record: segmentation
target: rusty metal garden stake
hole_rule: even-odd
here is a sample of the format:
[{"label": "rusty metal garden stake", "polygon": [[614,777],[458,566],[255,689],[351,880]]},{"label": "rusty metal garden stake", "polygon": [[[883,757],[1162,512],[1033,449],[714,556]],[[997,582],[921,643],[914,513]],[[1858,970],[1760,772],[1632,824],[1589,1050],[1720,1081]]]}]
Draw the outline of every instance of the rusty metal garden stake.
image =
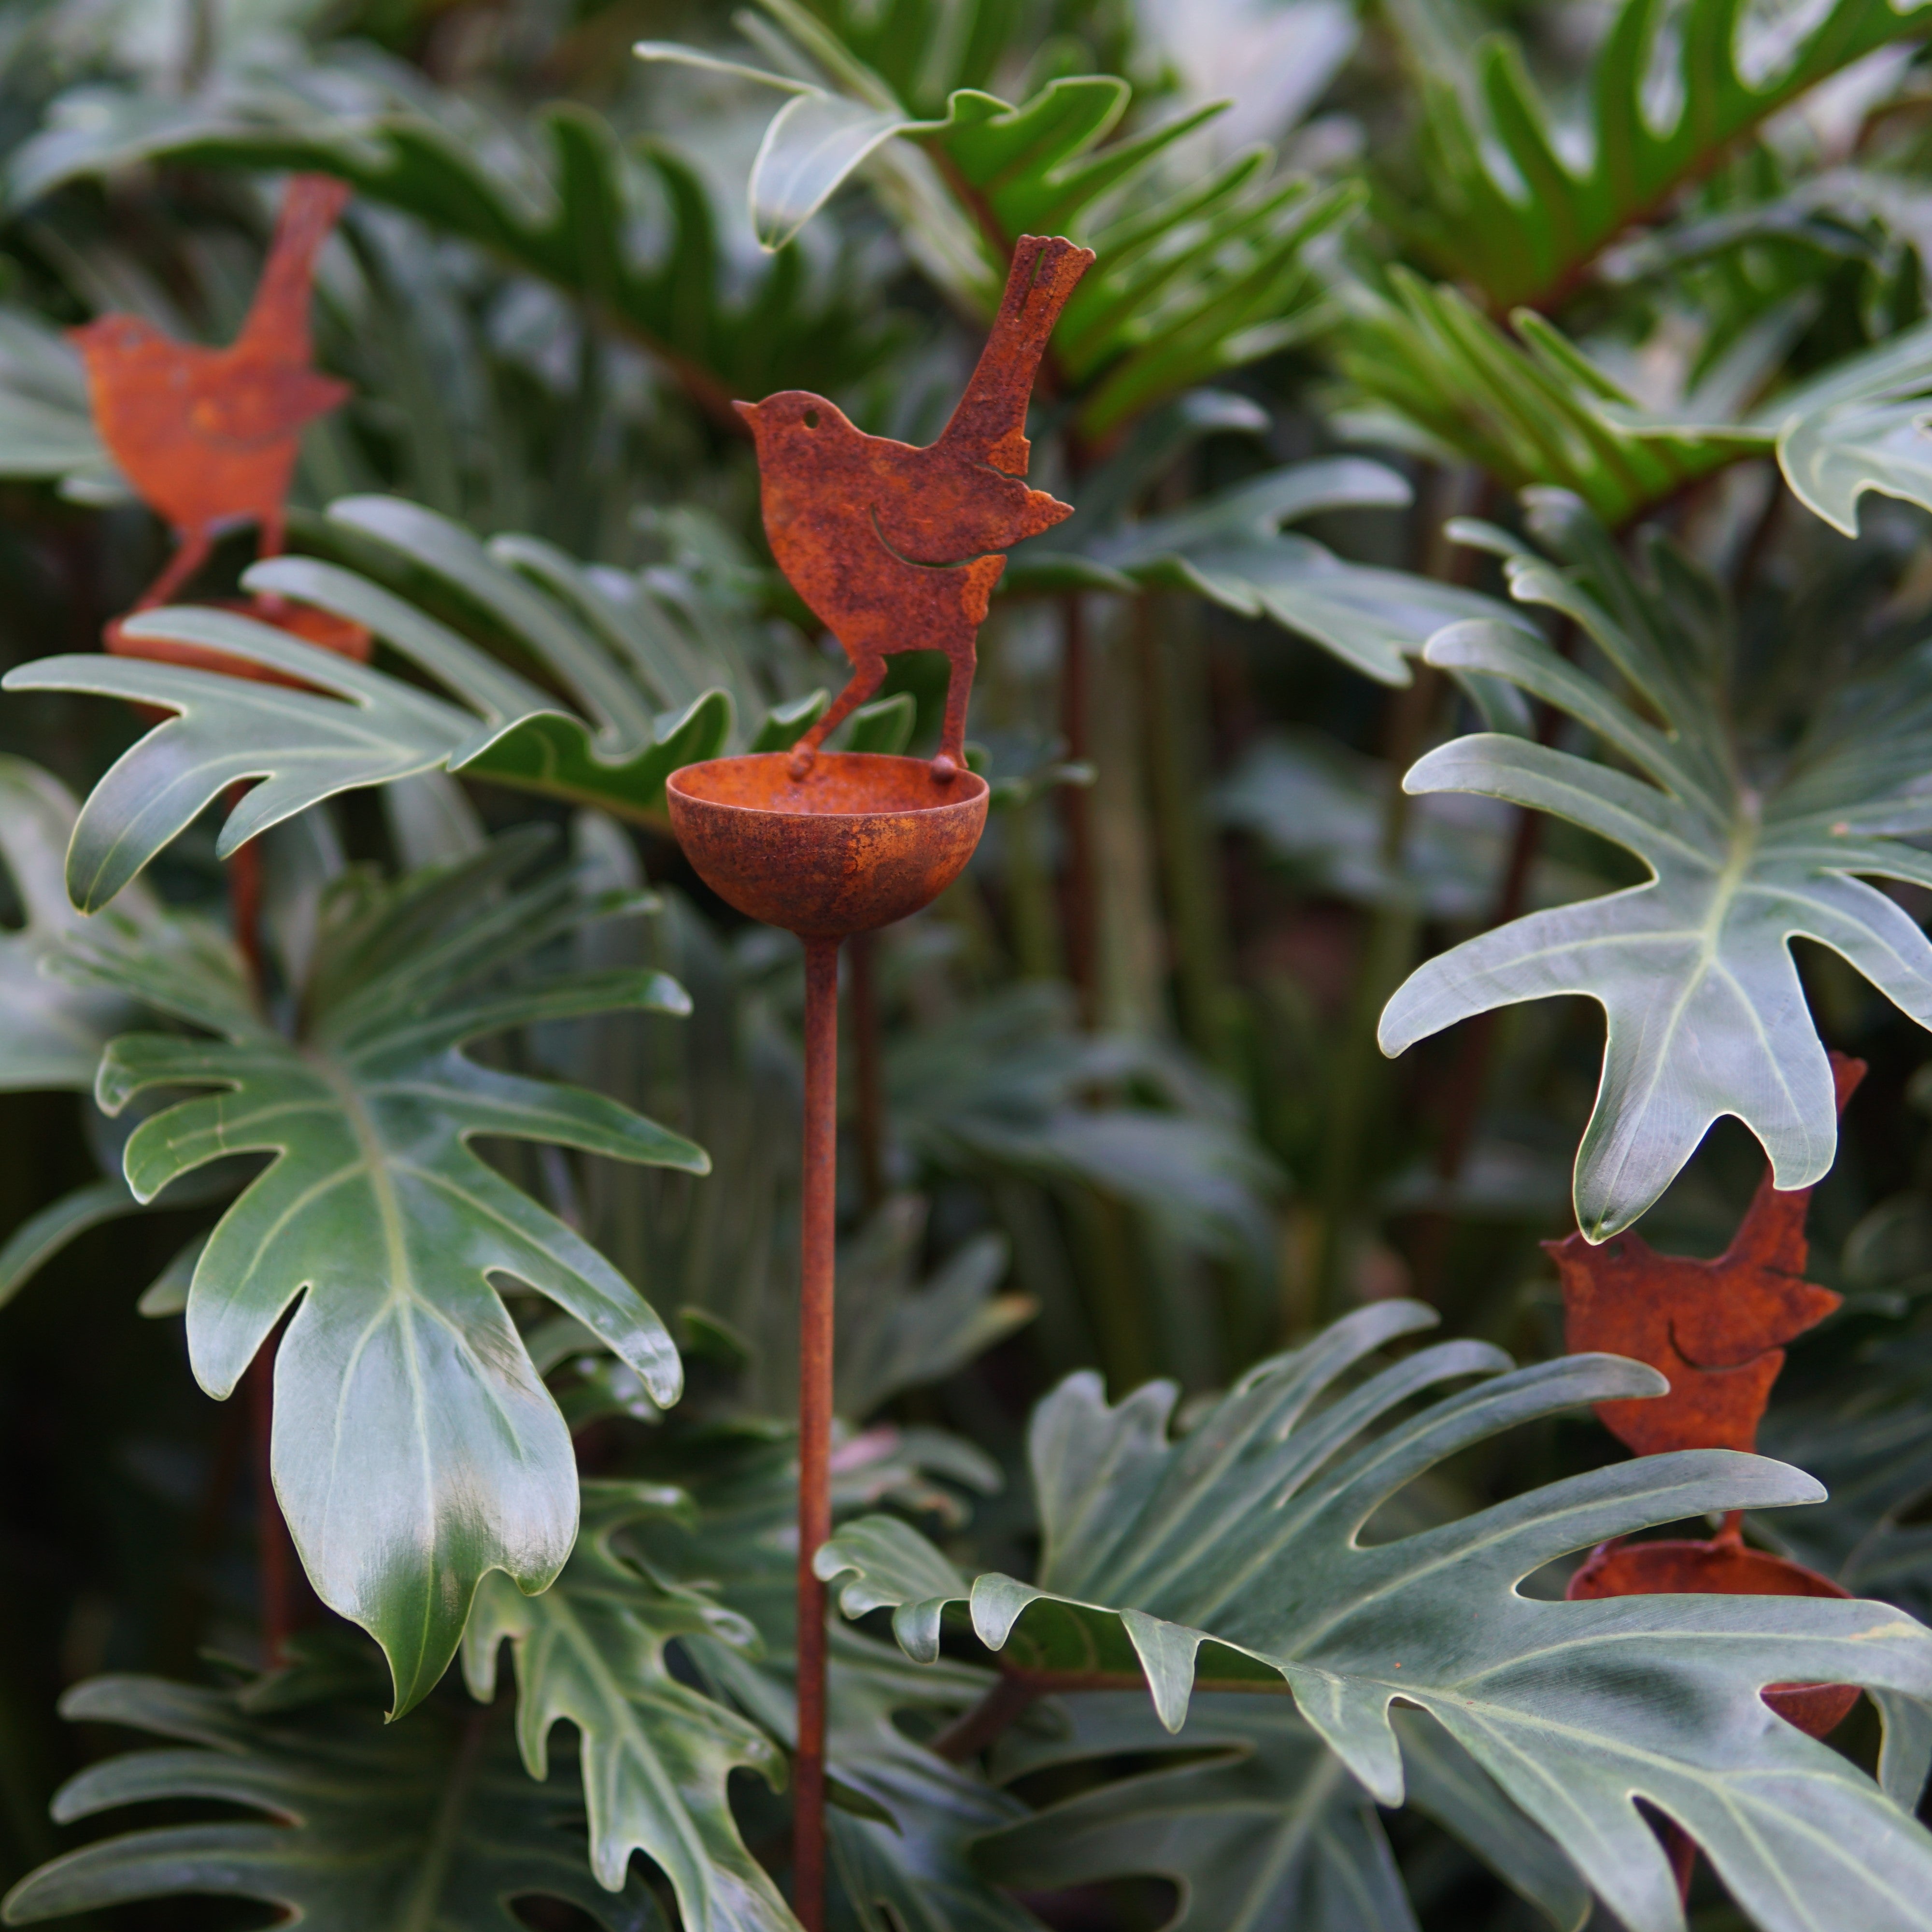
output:
[{"label": "rusty metal garden stake", "polygon": [[[308,320],[315,258],[351,195],[347,185],[322,175],[297,175],[288,182],[268,257],[237,339],[222,350],[174,342],[140,316],[110,313],[69,332],[86,370],[92,416],[103,442],[142,501],[170,524],[176,547],[163,571],[136,602],[145,610],[187,589],[224,530],[249,521],[258,526],[257,555],[274,556],[283,549],[287,496],[306,424],[348,400],[350,387],[313,368]],[[218,604],[286,629],[304,641],[364,662],[371,653],[370,633],[345,618],[276,596],[218,599]],[[127,636],[118,617],[107,622],[103,638],[110,652],[274,683],[294,682],[280,672],[208,646]]]},{"label": "rusty metal garden stake", "polygon": [[[1009,544],[1062,520],[1069,508],[1025,485],[1027,400],[1048,332],[1092,255],[1062,240],[1024,237],[1018,244],[998,316],[964,396],[938,442],[926,450],[862,434],[824,398],[793,391],[740,408],[757,436],[766,529],[782,568],[854,660],[853,680],[794,750],[712,760],[672,773],[665,794],[674,832],[698,875],[728,903],[754,920],[794,932],[805,942],[806,990],[800,1258],[796,1739],[794,1772],[793,1905],[805,1932],[821,1932],[825,1920],[826,1595],[813,1559],[830,1534],[830,1450],[832,1416],[838,950],[844,939],[890,924],[932,902],[964,869],[985,827],[989,788],[966,766],[964,734],[978,626]],[[952,669],[939,754],[932,760],[820,749],[826,733],[878,687],[886,653],[920,647],[943,650]]]},{"label": "rusty metal garden stake", "polygon": [[[1647,1362],[1670,1383],[1664,1396],[1598,1403],[1598,1419],[1640,1456],[1705,1447],[1751,1451],[1772,1387],[1784,1364],[1784,1346],[1834,1311],[1841,1298],[1802,1278],[1809,1252],[1805,1226],[1811,1190],[1776,1190],[1767,1172],[1725,1253],[1708,1261],[1660,1255],[1640,1238],[1626,1233],[1593,1248],[1580,1234],[1544,1244],[1558,1265],[1566,1309],[1566,1346],[1574,1352],[1599,1350]],[[1657,1592],[1844,1598],[1851,1593],[1818,1572],[1743,1543],[1741,1512],[1732,1512],[1712,1539],[1606,1542],[1572,1576],[1565,1593],[1574,1601]],[[1778,1717],[1821,1739],[1843,1721],[1860,1695],[1857,1685],[1786,1682],[1764,1686],[1760,1694]],[[1676,1822],[1661,1818],[1657,1826],[1682,1895],[1688,1898],[1696,1846]],[[1840,1114],[1867,1070],[1864,1062],[1834,1052],[1831,1060]]]},{"label": "rusty metal garden stake", "polygon": [[794,1802],[794,1895],[808,1932],[818,1932],[814,1911],[824,1897],[826,1704],[825,1587],[812,1568],[814,1556],[830,1535],[830,1456],[833,1391],[835,1213],[836,1184],[838,938],[816,937],[806,940],[805,1048],[800,1322],[799,1542],[796,1574],[797,1643],[796,1741]]}]

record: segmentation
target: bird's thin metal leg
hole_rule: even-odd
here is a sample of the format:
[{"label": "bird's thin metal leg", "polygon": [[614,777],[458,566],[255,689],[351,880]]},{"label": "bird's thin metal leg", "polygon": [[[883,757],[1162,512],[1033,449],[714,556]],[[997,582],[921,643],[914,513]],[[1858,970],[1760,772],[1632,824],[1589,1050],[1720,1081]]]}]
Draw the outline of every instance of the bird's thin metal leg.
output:
[{"label": "bird's thin metal leg", "polygon": [[886,668],[883,656],[860,662],[848,684],[824,716],[794,746],[789,770],[793,778],[802,778],[810,771],[817,752],[827,736],[857,707],[869,700],[884,679]]},{"label": "bird's thin metal leg", "polygon": [[976,665],[975,639],[969,632],[963,650],[949,652],[950,675],[940,749],[932,764],[933,776],[941,783],[947,782],[966,766],[964,740],[968,700]]},{"label": "bird's thin metal leg", "polygon": [[136,602],[134,609],[147,609],[162,604],[194,578],[212,553],[212,541],[207,531],[197,530],[187,533],[165,568]]}]

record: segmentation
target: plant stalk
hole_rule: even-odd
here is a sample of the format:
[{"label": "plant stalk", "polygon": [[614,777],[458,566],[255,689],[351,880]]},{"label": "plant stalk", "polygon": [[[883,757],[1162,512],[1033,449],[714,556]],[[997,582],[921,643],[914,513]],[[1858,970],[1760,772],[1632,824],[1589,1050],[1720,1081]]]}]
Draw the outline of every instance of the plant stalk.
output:
[{"label": "plant stalk", "polygon": [[822,1932],[825,1922],[826,1590],[812,1568],[815,1554],[830,1534],[830,1447],[833,1394],[834,1250],[836,1234],[838,940],[814,937],[806,940],[805,1066],[800,1256],[798,1545],[796,1579],[797,1733],[794,1792],[793,1906],[805,1932]]},{"label": "plant stalk", "polygon": [[1234,996],[1228,974],[1225,924],[1217,882],[1220,853],[1202,807],[1204,782],[1199,749],[1204,734],[1199,682],[1192,664],[1183,664],[1168,632],[1179,618],[1177,599],[1154,593],[1139,599],[1133,621],[1143,688],[1149,783],[1163,890],[1172,932],[1178,1003],[1183,1036],[1204,1060],[1234,1076],[1241,1070],[1232,1022]]},{"label": "plant stalk", "polygon": [[1395,693],[1388,736],[1391,784],[1384,804],[1380,843],[1381,864],[1392,886],[1375,907],[1362,947],[1354,998],[1328,1084],[1331,1102],[1310,1279],[1314,1286],[1319,1318],[1325,1322],[1344,1311],[1343,1269],[1348,1228],[1356,1207],[1367,1138],[1380,1112],[1387,1078],[1376,1036],[1381,1011],[1412,961],[1421,920],[1412,896],[1400,886],[1412,803],[1400,782],[1426,734],[1441,688],[1442,674],[1419,664],[1411,684]]},{"label": "plant stalk", "polygon": [[[1064,920],[1069,973],[1078,993],[1083,1022],[1090,1028],[1095,1023],[1098,1003],[1096,869],[1093,805],[1089,788],[1069,785],[1059,789],[1066,844]],[[1066,598],[1063,607],[1063,651],[1060,669],[1060,732],[1070,761],[1084,761],[1090,754],[1088,692],[1090,656],[1082,598],[1076,593]]]}]

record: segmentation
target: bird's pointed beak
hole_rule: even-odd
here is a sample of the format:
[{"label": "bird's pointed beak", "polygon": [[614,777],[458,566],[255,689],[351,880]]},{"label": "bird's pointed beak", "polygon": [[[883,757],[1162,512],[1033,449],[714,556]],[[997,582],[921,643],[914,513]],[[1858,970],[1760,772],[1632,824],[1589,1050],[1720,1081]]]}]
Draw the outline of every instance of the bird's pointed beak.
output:
[{"label": "bird's pointed beak", "polygon": [[748,425],[755,432],[760,419],[760,404],[736,400],[732,406],[745,420]]}]

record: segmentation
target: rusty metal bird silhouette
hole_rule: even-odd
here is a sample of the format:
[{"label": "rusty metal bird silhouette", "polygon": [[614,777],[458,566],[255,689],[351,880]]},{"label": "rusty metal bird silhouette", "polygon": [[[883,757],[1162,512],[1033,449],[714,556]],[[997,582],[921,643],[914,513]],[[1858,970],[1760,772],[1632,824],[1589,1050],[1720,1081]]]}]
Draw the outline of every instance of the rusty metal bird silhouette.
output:
[{"label": "rusty metal bird silhouette", "polygon": [[793,775],[803,777],[826,736],[879,688],[888,655],[911,650],[943,650],[951,665],[944,727],[933,774],[944,781],[963,766],[966,707],[976,661],[976,638],[1010,545],[1052,527],[1072,513],[1070,506],[1023,483],[1030,448],[1024,430],[1029,397],[1053,326],[1094,254],[1064,239],[1022,236],[1017,244],[997,318],[965,392],[940,436],[925,448],[863,434],[826,399],[806,392],[781,392],[756,404],[737,403],[756,440],[765,527],[780,568],[851,658],[854,675],[831,706],[794,749]]},{"label": "rusty metal bird silhouette", "polygon": [[251,520],[260,527],[260,554],[271,556],[282,549],[285,503],[304,425],[347,399],[349,386],[320,375],[311,366],[308,317],[314,259],[350,194],[347,186],[326,176],[296,176],[286,191],[268,259],[242,328],[233,344],[221,350],[176,342],[140,317],[111,314],[69,332],[86,367],[94,421],[110,453],[138,494],[171,524],[177,543],[174,555],[135,607],[142,609],[164,602],[192,579],[224,530]]}]

